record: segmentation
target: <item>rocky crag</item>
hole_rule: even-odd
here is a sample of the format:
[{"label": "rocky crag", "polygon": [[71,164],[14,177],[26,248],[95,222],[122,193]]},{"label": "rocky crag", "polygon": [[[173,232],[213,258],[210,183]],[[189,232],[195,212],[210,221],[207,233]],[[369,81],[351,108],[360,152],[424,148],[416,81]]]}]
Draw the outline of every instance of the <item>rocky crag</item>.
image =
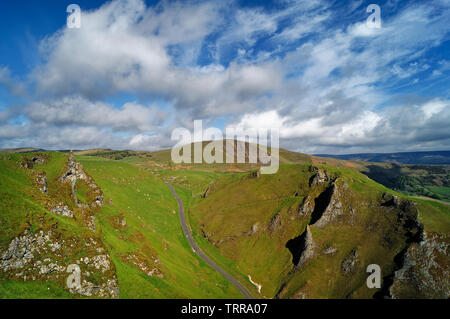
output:
[{"label": "rocky crag", "polygon": [[[419,207],[412,201],[386,192],[362,175],[342,174],[339,170],[310,166],[299,166],[298,179],[293,178],[292,167],[286,168],[284,180],[282,173],[275,178],[262,176],[259,180],[244,178],[231,185],[216,185],[194,210],[194,215],[199,221],[199,232],[226,257],[234,261],[262,285],[262,295],[271,295],[277,298],[401,298],[407,297],[448,298],[450,278],[448,271],[449,261],[449,239],[447,234],[428,232],[419,219]],[[382,271],[382,288],[372,290],[366,286],[366,267],[370,264],[378,264]],[[235,209],[223,208],[216,204],[222,195],[230,199],[239,198],[229,203]],[[257,275],[267,268],[271,269],[272,277]],[[268,189],[259,198],[254,196],[254,192]],[[275,213],[265,212],[272,208]],[[285,179],[293,181],[288,184]]]},{"label": "rocky crag", "polygon": [[[53,282],[76,296],[108,298],[119,298],[119,292],[116,271],[108,252],[95,230],[94,214],[103,204],[103,195],[100,189],[84,171],[81,165],[75,162],[74,157],[70,154],[67,164],[67,170],[65,174],[56,180],[47,180],[45,164],[49,161],[51,156],[36,155],[29,159],[22,162],[22,167],[31,178],[38,192],[31,196],[46,209],[40,215],[22,214],[30,219],[24,221],[24,227],[17,235],[9,240],[6,245],[0,248],[0,280],[18,281]],[[77,185],[81,181],[88,185],[89,199],[91,203],[85,204],[77,200],[76,193]],[[49,215],[55,215],[72,220],[81,228],[75,233],[69,233],[63,220],[54,219]],[[64,198],[64,183],[70,183],[71,194],[70,198]],[[53,183],[53,189],[58,191],[50,191],[49,183]],[[68,283],[70,276],[76,280],[72,283]],[[83,226],[89,227],[89,231],[83,231]]]}]

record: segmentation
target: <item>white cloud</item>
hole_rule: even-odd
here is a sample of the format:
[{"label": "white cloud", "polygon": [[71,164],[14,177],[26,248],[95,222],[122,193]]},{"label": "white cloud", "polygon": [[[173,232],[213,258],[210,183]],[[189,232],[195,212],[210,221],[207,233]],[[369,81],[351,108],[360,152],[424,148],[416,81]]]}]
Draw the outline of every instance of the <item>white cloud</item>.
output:
[{"label": "white cloud", "polygon": [[[246,127],[280,127],[283,141],[296,150],[311,151],[344,147],[369,148],[391,143],[402,149],[416,144],[423,148],[448,140],[448,102],[445,97],[431,97],[416,103],[399,103],[392,92],[396,86],[413,84],[420,75],[434,64],[423,57],[427,50],[438,46],[447,39],[450,28],[448,21],[449,7],[441,4],[440,11],[432,9],[440,3],[405,5],[400,12],[384,17],[382,29],[368,29],[364,19],[331,26],[336,20],[335,7],[322,1],[279,1],[280,10],[239,8],[236,2],[164,2],[148,8],[142,0],[110,1],[97,10],[83,12],[82,29],[62,29],[41,42],[41,49],[45,62],[33,72],[31,78],[37,89],[37,98],[22,110],[29,122],[1,127],[0,137],[5,145],[33,142],[58,147],[65,145],[84,146],[99,144],[123,148],[156,148],[170,145],[170,128],[178,125],[189,126],[195,118],[211,122],[222,116],[229,118],[231,124]],[[152,99],[154,96],[175,107],[165,112],[155,105],[143,105],[133,101],[118,107],[102,102],[121,93]],[[11,86],[12,78],[8,68],[0,68],[0,84]],[[448,68],[444,59],[431,74],[439,78]],[[0,112],[0,118],[6,122],[14,112]],[[362,5],[358,2],[347,7],[351,12]],[[169,124],[161,125],[168,116],[173,121]],[[383,104],[388,106],[382,109],[377,108]]]},{"label": "white cloud", "polygon": [[450,108],[450,104],[449,101],[442,101],[438,99],[435,99],[421,106],[420,108],[424,113],[427,120],[431,118],[434,115],[441,113],[444,109],[445,108]]},{"label": "white cloud", "polygon": [[33,122],[58,125],[70,124],[72,125],[110,127],[116,130],[150,130],[155,128],[164,118],[164,113],[155,107],[145,107],[136,103],[127,103],[119,108],[117,108],[102,102],[91,102],[79,96],[69,96],[61,99],[44,102],[34,102],[25,109],[25,113]]},{"label": "white cloud", "polygon": [[0,66],[0,87],[3,86],[13,95],[19,96],[24,95],[26,91],[25,88],[24,84],[14,79],[12,76],[9,68],[5,66]]}]

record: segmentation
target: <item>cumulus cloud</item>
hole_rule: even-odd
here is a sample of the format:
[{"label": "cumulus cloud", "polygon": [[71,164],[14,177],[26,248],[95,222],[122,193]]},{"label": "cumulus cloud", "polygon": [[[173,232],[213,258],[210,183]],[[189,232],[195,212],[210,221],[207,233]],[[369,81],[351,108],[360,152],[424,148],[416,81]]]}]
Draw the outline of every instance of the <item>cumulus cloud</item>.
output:
[{"label": "cumulus cloud", "polygon": [[244,130],[251,128],[280,128],[280,137],[285,139],[291,149],[305,150],[312,153],[320,153],[326,150],[334,149],[340,152],[370,150],[379,152],[386,151],[395,151],[400,144],[404,150],[413,149],[419,144],[423,149],[432,149],[440,146],[446,148],[450,146],[450,133],[448,129],[448,123],[450,123],[450,100],[433,99],[422,104],[416,105],[406,105],[388,108],[378,113],[365,110],[343,124],[339,124],[325,121],[325,116],[306,119],[298,122],[287,116],[282,116],[276,111],[269,111],[264,113],[250,114],[245,114],[239,122],[230,125]]},{"label": "cumulus cloud", "polygon": [[[34,72],[33,77],[41,93],[62,96],[78,92],[92,99],[104,98],[120,92],[138,92],[148,94],[161,94],[175,103],[175,107],[196,109],[201,115],[220,114],[237,110],[250,98],[263,94],[277,86],[281,76],[272,62],[262,65],[231,65],[226,69],[216,65],[210,67],[177,65],[168,53],[171,45],[185,45],[203,39],[220,20],[218,16],[219,3],[203,3],[196,6],[185,4],[163,2],[155,8],[147,8],[142,0],[127,0],[108,3],[96,11],[83,13],[83,23],[81,29],[64,29],[44,41],[41,47],[47,58],[47,62]],[[226,112],[223,105],[228,105]]]},{"label": "cumulus cloud", "polygon": [[[448,96],[436,94],[423,96],[415,103],[398,102],[396,90],[410,86],[421,81],[442,79],[448,68],[448,60],[429,61],[428,50],[439,46],[448,39],[450,6],[444,1],[431,1],[425,4],[412,2],[402,6],[396,4],[389,8],[399,10],[383,16],[382,29],[369,29],[364,21],[366,17],[355,19],[357,9],[366,14],[363,2],[334,5],[327,1],[279,0],[275,8],[241,7],[235,1],[181,2],[164,2],[148,7],[143,0],[114,0],[95,10],[83,12],[81,29],[62,29],[42,40],[39,50],[44,62],[33,70],[29,78],[36,92],[18,116],[26,119],[22,121],[11,121],[18,114],[8,110],[0,112],[0,138],[3,145],[33,145],[41,147],[99,147],[153,149],[171,146],[170,130],[178,126],[191,127],[194,119],[203,119],[209,123],[227,118],[227,125],[242,127],[279,127],[283,146],[302,152],[334,152],[446,148],[450,146],[448,127],[450,123]],[[8,68],[0,68],[0,83],[18,93]],[[106,102],[123,93],[137,97],[117,106]]]},{"label": "cumulus cloud", "polygon": [[120,108],[116,108],[104,102],[92,102],[79,96],[69,96],[61,99],[53,100],[46,102],[33,102],[25,109],[25,113],[32,122],[59,125],[63,125],[68,124],[84,126],[93,126],[93,125],[109,127],[116,130],[142,130],[142,131],[155,129],[165,117],[164,113],[155,107],[145,107],[134,102],[124,104]]},{"label": "cumulus cloud", "polygon": [[25,94],[26,90],[24,84],[14,79],[12,76],[9,68],[5,66],[0,66],[0,87],[2,86],[6,88],[8,92],[12,94],[13,95],[20,96],[24,94]]}]

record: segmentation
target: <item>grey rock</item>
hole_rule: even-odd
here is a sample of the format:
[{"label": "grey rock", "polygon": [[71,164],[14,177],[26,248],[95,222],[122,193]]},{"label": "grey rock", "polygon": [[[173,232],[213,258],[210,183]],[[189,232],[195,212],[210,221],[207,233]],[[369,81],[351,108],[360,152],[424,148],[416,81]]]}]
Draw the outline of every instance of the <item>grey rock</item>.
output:
[{"label": "grey rock", "polygon": [[410,298],[413,296],[416,298],[437,298],[446,299],[450,298],[450,272],[448,267],[450,248],[446,236],[433,233],[424,232],[422,240],[418,243],[413,243],[406,252],[402,267],[394,275],[394,281],[389,291],[392,298]]},{"label": "grey rock", "polygon": [[330,201],[327,207],[320,218],[317,221],[314,225],[320,228],[335,220],[337,216],[339,216],[343,214],[343,209],[339,191],[337,185],[333,183],[332,188],[332,193]]},{"label": "grey rock", "polygon": [[45,172],[41,172],[43,173],[38,174],[36,182],[38,186],[38,189],[44,193],[44,194],[48,194],[48,188],[47,177]]},{"label": "grey rock", "polygon": [[355,272],[358,266],[359,262],[359,256],[356,250],[354,248],[344,259],[341,264],[341,268],[345,275],[346,274],[350,274]]},{"label": "grey rock", "polygon": [[45,158],[41,156],[33,156],[32,158],[27,160],[21,164],[22,166],[22,167],[26,168],[31,169],[38,165],[46,163],[45,162]]},{"label": "grey rock", "polygon": [[313,257],[314,257],[316,246],[314,242],[310,227],[309,224],[306,228],[306,232],[304,235],[304,241],[303,250],[300,257],[299,261],[295,268],[299,268],[305,263]]},{"label": "grey rock", "polygon": [[304,199],[303,203],[299,206],[298,210],[297,210],[299,215],[303,217],[308,216],[314,211],[314,200],[310,197],[308,195],[308,197]]},{"label": "grey rock", "polygon": [[254,234],[259,231],[259,225],[258,223],[254,223],[256,224],[252,225],[251,230],[246,234],[250,236]]},{"label": "grey rock", "polygon": [[96,197],[94,202],[100,207],[102,207],[104,202],[104,197],[105,196],[101,195]]},{"label": "grey rock", "polygon": [[59,203],[58,205],[50,209],[51,212],[62,216],[73,218],[73,211],[70,210],[68,206],[64,205],[63,203]]},{"label": "grey rock", "polygon": [[328,255],[332,255],[336,253],[337,252],[337,248],[335,247],[330,247],[326,248],[323,252],[323,254]]},{"label": "grey rock", "polygon": [[310,182],[310,186],[319,185],[319,184],[323,184],[329,181],[330,179],[326,171],[321,169],[318,169],[316,174],[312,179]]},{"label": "grey rock", "polygon": [[269,229],[273,232],[274,231],[276,231],[280,229],[282,225],[282,221],[281,217],[279,213],[276,213],[272,218],[269,225]]}]

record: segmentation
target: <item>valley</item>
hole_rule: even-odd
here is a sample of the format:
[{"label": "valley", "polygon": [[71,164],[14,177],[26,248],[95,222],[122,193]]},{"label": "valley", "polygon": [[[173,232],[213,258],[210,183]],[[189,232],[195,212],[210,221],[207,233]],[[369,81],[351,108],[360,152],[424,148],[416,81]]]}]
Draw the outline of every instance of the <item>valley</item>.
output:
[{"label": "valley", "polygon": [[[29,153],[0,153],[0,224],[0,298],[7,298],[233,298],[448,298],[450,289],[449,261],[450,207],[444,203],[404,195],[375,182],[344,160],[324,159],[280,149],[280,166],[277,175],[258,175],[258,164],[175,164],[170,162],[170,150],[151,153],[126,151],[96,150],[69,153],[40,151]],[[380,265],[382,273],[382,288],[370,290],[365,283],[367,277],[366,268],[370,264]],[[69,290],[66,285],[69,265],[77,265],[81,270],[81,288]]]}]

